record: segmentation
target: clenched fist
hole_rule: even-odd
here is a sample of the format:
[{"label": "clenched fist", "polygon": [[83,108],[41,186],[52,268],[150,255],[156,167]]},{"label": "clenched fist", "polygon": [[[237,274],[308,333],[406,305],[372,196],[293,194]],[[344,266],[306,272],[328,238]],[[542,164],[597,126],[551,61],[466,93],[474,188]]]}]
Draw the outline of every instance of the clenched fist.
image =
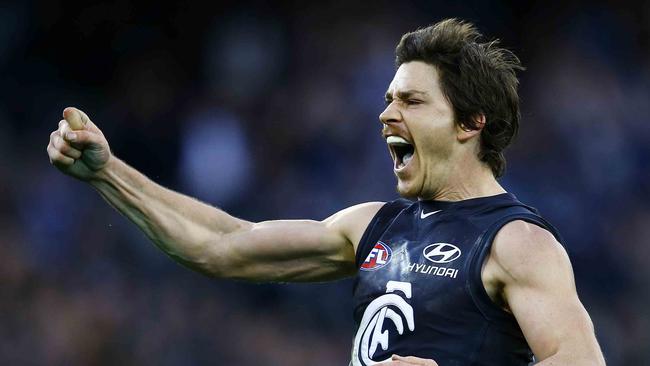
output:
[{"label": "clenched fist", "polygon": [[63,112],[63,119],[59,123],[58,129],[51,133],[47,151],[51,163],[64,173],[82,180],[90,180],[109,162],[111,155],[108,143],[102,132],[88,117],[84,112],[72,107],[68,107]]}]

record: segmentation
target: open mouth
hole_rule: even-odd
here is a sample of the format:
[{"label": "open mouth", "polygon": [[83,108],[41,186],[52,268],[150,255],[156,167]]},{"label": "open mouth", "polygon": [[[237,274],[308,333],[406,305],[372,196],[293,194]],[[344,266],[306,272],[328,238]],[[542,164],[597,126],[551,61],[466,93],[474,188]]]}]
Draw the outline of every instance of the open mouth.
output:
[{"label": "open mouth", "polygon": [[408,165],[412,159],[415,151],[413,145],[403,138],[399,136],[388,136],[386,139],[394,159],[395,163],[395,169],[400,170]]}]

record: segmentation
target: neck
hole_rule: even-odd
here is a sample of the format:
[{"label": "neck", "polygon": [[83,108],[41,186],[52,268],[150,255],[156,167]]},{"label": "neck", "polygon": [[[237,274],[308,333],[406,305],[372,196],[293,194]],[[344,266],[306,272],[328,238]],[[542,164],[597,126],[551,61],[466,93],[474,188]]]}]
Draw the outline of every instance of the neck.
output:
[{"label": "neck", "polygon": [[[448,201],[457,201],[506,193],[506,191],[497,181],[494,176],[490,167],[486,164],[478,160],[474,154],[463,158],[451,164],[445,175],[447,176],[440,180],[444,183],[433,190],[433,197],[425,197],[429,199]],[[423,196],[419,199],[426,199]]]}]

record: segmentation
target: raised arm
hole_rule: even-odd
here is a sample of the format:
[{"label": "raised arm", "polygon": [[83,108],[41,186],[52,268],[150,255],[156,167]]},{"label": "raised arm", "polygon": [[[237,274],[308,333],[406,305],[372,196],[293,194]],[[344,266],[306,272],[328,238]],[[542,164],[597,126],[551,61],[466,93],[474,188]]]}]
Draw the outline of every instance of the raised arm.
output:
[{"label": "raised arm", "polygon": [[516,318],[538,362],[536,365],[558,365],[587,366],[606,365],[595,336],[591,319],[577,296],[572,268],[568,257],[564,249],[549,232],[535,225],[520,221],[515,221],[504,226],[495,239],[489,260],[484,271],[492,271],[503,285],[503,294],[505,302]]},{"label": "raised arm", "polygon": [[[64,173],[89,183],[114,207],[134,223],[165,253],[190,268],[212,276],[257,281],[318,281],[340,278],[351,275],[356,271],[354,263],[356,247],[368,223],[383,204],[378,202],[357,205],[341,211],[322,221],[302,220],[288,220],[254,223],[236,218],[216,208],[189,197],[160,186],[112,155],[105,137],[83,112],[73,108],[67,108],[57,130],[51,134],[47,150],[51,162]],[[75,124],[74,119],[79,119],[84,127],[80,130],[71,130],[69,121]]]}]

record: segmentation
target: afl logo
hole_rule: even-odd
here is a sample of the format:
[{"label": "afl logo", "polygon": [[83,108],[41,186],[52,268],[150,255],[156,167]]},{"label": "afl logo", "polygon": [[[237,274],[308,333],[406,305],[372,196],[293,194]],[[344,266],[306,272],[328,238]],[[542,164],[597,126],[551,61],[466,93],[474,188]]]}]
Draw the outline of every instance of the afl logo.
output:
[{"label": "afl logo", "polygon": [[390,247],[381,242],[377,242],[368,255],[366,259],[359,269],[363,270],[370,271],[379,269],[389,263],[392,257],[392,251]]},{"label": "afl logo", "polygon": [[461,250],[454,245],[446,243],[436,243],[428,246],[424,248],[423,253],[424,257],[429,260],[435,263],[448,263],[453,261],[457,259],[461,256]]}]

